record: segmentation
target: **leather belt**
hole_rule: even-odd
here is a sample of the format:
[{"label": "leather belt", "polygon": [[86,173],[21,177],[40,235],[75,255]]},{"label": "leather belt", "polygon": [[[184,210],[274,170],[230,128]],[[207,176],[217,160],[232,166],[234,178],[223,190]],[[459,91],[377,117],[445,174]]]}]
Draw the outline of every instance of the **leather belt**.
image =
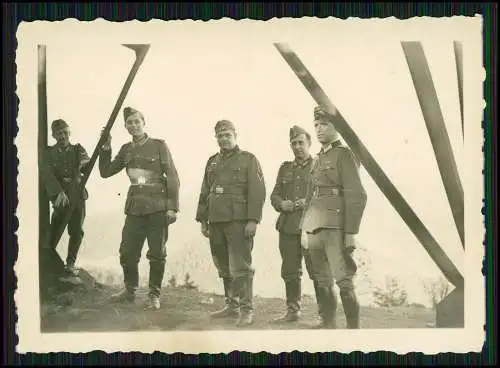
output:
[{"label": "leather belt", "polygon": [[313,191],[313,197],[326,197],[343,196],[342,191],[340,188],[332,187],[316,187]]},{"label": "leather belt", "polygon": [[216,185],[212,187],[210,192],[218,195],[227,194],[240,195],[244,195],[245,193],[245,189],[243,188],[233,188],[227,189],[229,188],[220,185]]}]

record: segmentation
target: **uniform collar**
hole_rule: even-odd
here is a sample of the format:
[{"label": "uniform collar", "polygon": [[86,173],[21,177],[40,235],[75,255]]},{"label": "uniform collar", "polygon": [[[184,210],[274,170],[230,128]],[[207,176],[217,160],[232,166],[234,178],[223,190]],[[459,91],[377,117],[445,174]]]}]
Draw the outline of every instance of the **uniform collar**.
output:
[{"label": "uniform collar", "polygon": [[67,143],[69,144],[65,147],[63,147],[58,144],[55,145],[55,147],[59,152],[68,151],[71,147],[72,146],[71,143]]},{"label": "uniform collar", "polygon": [[141,146],[149,140],[149,137],[147,133],[144,133],[144,136],[140,139],[136,141],[133,138],[132,140],[132,144],[135,146]]},{"label": "uniform collar", "polygon": [[221,156],[225,158],[231,156],[240,150],[239,146],[238,145],[234,145],[236,146],[230,150],[224,151],[221,150],[220,153]]},{"label": "uniform collar", "polygon": [[311,162],[312,158],[310,154],[305,160],[301,161],[298,161],[296,158],[293,162],[293,166],[295,167],[299,166],[304,167],[308,165]]},{"label": "uniform collar", "polygon": [[324,154],[331,150],[332,149],[339,146],[341,143],[342,142],[338,139],[331,143],[325,148],[322,147],[319,153],[320,154]]}]

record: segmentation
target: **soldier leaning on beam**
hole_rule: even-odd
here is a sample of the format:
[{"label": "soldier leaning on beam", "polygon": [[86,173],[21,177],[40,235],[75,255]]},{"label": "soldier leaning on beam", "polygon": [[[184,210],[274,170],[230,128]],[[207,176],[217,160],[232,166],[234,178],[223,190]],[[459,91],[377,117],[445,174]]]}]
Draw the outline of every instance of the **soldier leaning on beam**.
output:
[{"label": "soldier leaning on beam", "polygon": [[55,145],[47,148],[44,154],[41,167],[41,179],[51,201],[54,209],[51,220],[48,245],[51,249],[56,249],[57,243],[54,237],[69,209],[70,202],[75,204],[67,227],[69,238],[68,249],[66,261],[66,269],[69,274],[76,275],[74,267],[81,244],[84,236],[83,225],[85,219],[86,203],[88,196],[87,190],[79,191],[82,175],[88,167],[90,159],[84,147],[80,143],[70,144],[70,127],[64,120],[59,119],[52,122],[52,136],[58,141]]},{"label": "soldier leaning on beam", "polygon": [[302,243],[306,247],[311,258],[313,277],[318,282],[319,292],[317,300],[322,321],[318,328],[335,328],[337,301],[333,286],[334,279],[338,285],[348,328],[359,328],[359,307],[353,282],[357,267],[352,257],[352,253],[355,247],[354,235],[358,233],[367,198],[366,193],[359,177],[359,164],[351,150],[342,144],[332,122],[335,117],[329,115],[317,106],[314,111],[316,135],[322,147],[312,166],[307,192],[306,208],[301,223]]},{"label": "soldier leaning on beam", "polygon": [[[311,167],[312,158],[309,152],[311,144],[311,135],[301,127],[295,125],[290,129],[289,134],[290,145],[295,157],[294,161],[286,161],[282,163],[279,169],[275,185],[270,197],[273,208],[280,213],[276,223],[276,229],[279,233],[279,248],[282,260],[281,276],[285,283],[287,313],[277,318],[274,322],[292,322],[298,320],[300,315],[302,264],[302,259],[305,259],[306,268],[311,279],[312,275],[310,263],[310,259],[301,246],[301,232],[299,227],[305,202],[306,188]],[[313,282],[317,296],[317,283]]]},{"label": "soldier leaning on beam", "polygon": [[125,205],[126,218],[122,233],[122,239],[120,247],[120,262],[122,266],[124,275],[125,290],[112,297],[112,301],[122,302],[127,301],[134,301],[139,280],[138,267],[144,242],[147,238],[149,248],[147,254],[150,263],[149,284],[149,302],[146,307],[150,309],[160,309],[159,297],[164,276],[169,225],[175,222],[178,210],[179,185],[179,177],[170,152],[164,140],[151,138],[144,132],[145,121],[143,115],[138,111],[127,106],[124,110],[125,127],[132,137],[132,141],[123,145],[114,160],[111,162],[111,139],[109,135],[106,143],[102,146],[99,157],[99,168],[102,178],[107,178],[119,173],[124,167],[131,182]]},{"label": "soldier leaning on beam", "polygon": [[212,257],[219,274],[223,281],[226,299],[226,305],[223,309],[212,314],[213,317],[230,317],[237,316],[240,310],[240,317],[236,325],[243,326],[251,324],[253,319],[253,283],[254,269],[252,265],[252,253],[256,228],[261,219],[263,206],[265,199],[265,186],[259,160],[251,153],[240,149],[236,143],[236,134],[234,125],[226,120],[220,120],[215,127],[215,134],[220,148],[220,152],[210,157],[206,165],[197,210],[196,221],[201,223],[203,235],[209,238]]}]

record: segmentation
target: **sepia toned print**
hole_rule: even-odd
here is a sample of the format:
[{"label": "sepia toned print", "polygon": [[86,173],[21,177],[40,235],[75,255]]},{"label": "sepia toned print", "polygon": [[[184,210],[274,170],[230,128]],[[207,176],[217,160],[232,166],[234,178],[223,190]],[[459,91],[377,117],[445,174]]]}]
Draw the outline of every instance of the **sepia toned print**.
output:
[{"label": "sepia toned print", "polygon": [[[19,129],[19,256],[15,271],[20,281],[16,297],[19,314],[20,349],[27,351],[151,350],[192,352],[279,351],[469,351],[480,349],[483,340],[484,290],[481,277],[482,245],[482,75],[480,18],[342,21],[335,19],[290,19],[302,32],[292,32],[285,20],[251,22],[224,20],[204,23],[160,22],[115,24],[101,21],[24,24],[18,31]],[[77,48],[71,41],[76,36],[84,40]],[[125,38],[122,29],[136,30]]]}]

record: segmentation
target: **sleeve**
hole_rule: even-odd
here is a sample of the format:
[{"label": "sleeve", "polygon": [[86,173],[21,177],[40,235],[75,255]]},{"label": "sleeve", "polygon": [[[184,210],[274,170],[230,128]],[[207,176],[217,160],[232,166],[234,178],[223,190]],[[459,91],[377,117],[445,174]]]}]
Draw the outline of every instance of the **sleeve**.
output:
[{"label": "sleeve", "polygon": [[344,231],[349,234],[358,234],[360,225],[366,204],[367,200],[367,195],[360,179],[359,170],[359,164],[354,155],[349,149],[345,148],[340,151],[339,156],[340,177],[342,182],[345,204],[345,226]]},{"label": "sleeve", "polygon": [[50,156],[48,150],[44,150],[41,163],[40,170],[40,174],[42,183],[50,199],[52,200],[63,190],[52,169],[51,164]]},{"label": "sleeve", "polygon": [[284,164],[282,164],[279,169],[274,187],[271,194],[270,198],[272,207],[278,212],[281,212],[281,208],[280,205],[283,200],[282,187],[282,175],[283,177]]},{"label": "sleeve", "polygon": [[107,178],[112,176],[118,173],[125,167],[124,158],[124,146],[122,146],[116,157],[111,161],[112,150],[105,150],[101,148],[99,156],[99,168],[100,174],[102,178]]},{"label": "sleeve", "polygon": [[259,162],[255,156],[251,155],[248,167],[248,179],[247,206],[248,210],[247,219],[255,221],[258,223],[261,221],[264,202],[265,202],[266,192],[265,184],[261,167]]},{"label": "sleeve", "polygon": [[160,150],[160,159],[163,170],[166,175],[167,189],[167,209],[179,212],[179,199],[180,181],[179,176],[170,151],[167,145],[164,141],[161,141]]},{"label": "sleeve", "polygon": [[208,182],[208,176],[207,174],[208,170],[208,166],[210,162],[210,158],[205,166],[205,168],[201,188],[199,196],[197,209],[196,216],[196,222],[208,222],[208,197],[210,189],[210,185]]},{"label": "sleeve", "polygon": [[77,149],[80,168],[80,172],[85,173],[86,173],[89,168],[90,161],[90,157],[85,149],[81,144],[77,144],[76,147]]}]

